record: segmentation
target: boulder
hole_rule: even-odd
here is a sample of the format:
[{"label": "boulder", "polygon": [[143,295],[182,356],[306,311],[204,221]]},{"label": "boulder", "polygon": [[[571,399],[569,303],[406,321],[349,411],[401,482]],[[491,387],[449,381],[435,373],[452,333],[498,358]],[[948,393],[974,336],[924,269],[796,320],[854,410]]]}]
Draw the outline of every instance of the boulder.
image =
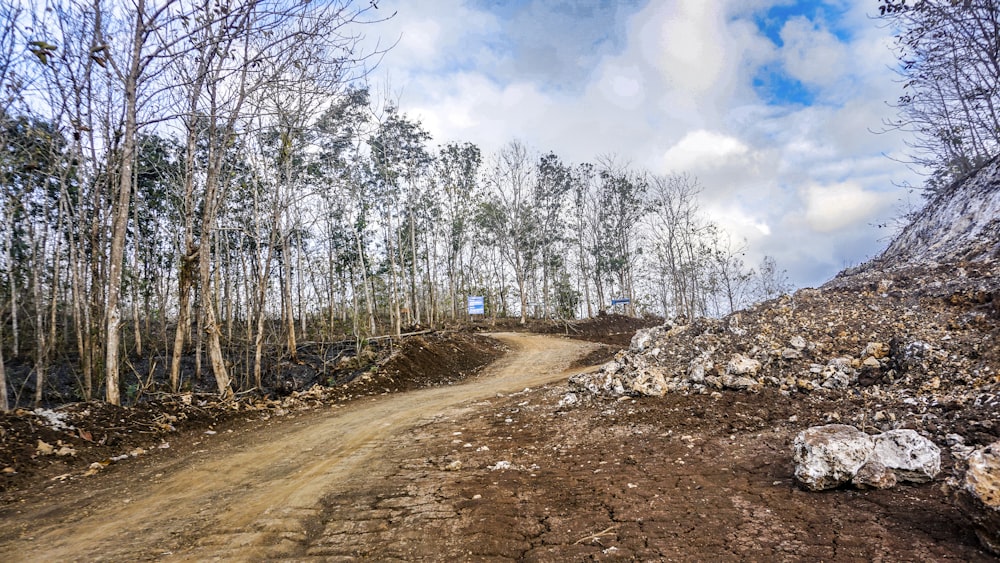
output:
[{"label": "boulder", "polygon": [[763,384],[757,380],[746,376],[736,376],[728,374],[722,377],[721,381],[724,388],[742,391],[749,391],[758,392],[762,389]]},{"label": "boulder", "polygon": [[862,353],[862,357],[872,357],[876,359],[880,359],[888,357],[890,354],[890,345],[880,342],[868,342]]},{"label": "boulder", "polygon": [[887,431],[874,437],[873,457],[894,473],[898,480],[919,483],[931,481],[939,473],[941,462],[940,449],[933,442],[910,429],[899,429]]},{"label": "boulder", "polygon": [[672,327],[668,324],[645,329],[641,329],[637,331],[630,341],[630,351],[635,352],[642,352],[658,342]]},{"label": "boulder", "polygon": [[827,365],[823,367],[820,376],[823,388],[834,389],[845,388],[857,381],[857,374],[852,365],[852,359],[847,357],[837,357],[828,361]]},{"label": "boulder", "polygon": [[801,359],[802,355],[801,349],[795,348],[784,348],[780,354],[781,358],[787,360],[792,360]]},{"label": "boulder", "polygon": [[700,384],[705,382],[706,375],[711,374],[715,367],[712,358],[714,349],[703,352],[689,362],[687,373],[687,379],[693,383]]},{"label": "boulder", "polygon": [[894,430],[871,436],[852,426],[834,424],[810,428],[800,433],[794,443],[795,477],[811,490],[823,490],[849,483],[862,487],[889,488],[901,481],[920,483],[932,480],[940,471],[940,449],[932,442],[915,431],[907,429]]},{"label": "boulder", "polygon": [[798,435],[793,444],[794,451],[795,477],[808,489],[815,491],[833,488],[851,481],[868,460],[869,455],[874,447],[874,441],[869,435],[851,426],[838,424],[810,427]]},{"label": "boulder", "polygon": [[960,510],[972,521],[976,533],[984,547],[1000,556],[1000,440],[985,447],[976,449],[968,458],[966,471],[960,479],[954,494],[955,501]]},{"label": "boulder", "polygon": [[726,366],[726,374],[741,376],[743,375],[752,376],[757,374],[761,368],[761,363],[754,359],[741,354],[735,354],[729,361]]},{"label": "boulder", "polygon": [[629,374],[624,382],[628,390],[635,394],[647,396],[663,396],[667,390],[667,385],[662,370],[655,368],[643,368]]}]

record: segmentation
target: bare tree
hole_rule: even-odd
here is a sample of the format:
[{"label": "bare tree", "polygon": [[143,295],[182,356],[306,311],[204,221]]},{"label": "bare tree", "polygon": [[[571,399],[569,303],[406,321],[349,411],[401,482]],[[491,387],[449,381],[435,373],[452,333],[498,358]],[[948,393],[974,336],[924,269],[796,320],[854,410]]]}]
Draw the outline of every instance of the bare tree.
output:
[{"label": "bare tree", "polygon": [[513,271],[518,291],[521,324],[526,324],[528,309],[528,281],[533,233],[537,228],[537,218],[531,207],[531,191],[533,186],[535,170],[526,147],[518,141],[511,141],[500,149],[494,158],[491,168],[487,174],[486,183],[490,190],[479,212],[478,221],[480,228],[500,251],[503,258]]},{"label": "bare tree", "polygon": [[762,301],[772,299],[786,294],[791,291],[792,287],[785,270],[780,269],[775,259],[770,256],[764,256],[756,269],[756,275],[754,275],[752,293],[755,300]]},{"label": "bare tree", "polygon": [[913,161],[932,170],[927,186],[931,191],[945,188],[952,180],[969,172],[1000,152],[1000,15],[1000,4],[995,0],[919,0],[908,2],[904,0],[879,0],[879,13],[896,35],[896,54],[900,64],[898,70],[905,91],[895,103],[899,113],[898,119],[887,123],[890,127],[916,133],[911,145]]}]

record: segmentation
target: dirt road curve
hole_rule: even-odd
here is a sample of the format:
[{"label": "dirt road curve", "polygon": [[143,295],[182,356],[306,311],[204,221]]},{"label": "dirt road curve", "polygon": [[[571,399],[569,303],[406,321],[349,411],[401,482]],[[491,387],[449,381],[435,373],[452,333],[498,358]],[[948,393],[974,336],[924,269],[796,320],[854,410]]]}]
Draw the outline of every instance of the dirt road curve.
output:
[{"label": "dirt road curve", "polygon": [[166,559],[171,560],[245,560],[295,557],[307,554],[310,531],[322,526],[320,500],[342,489],[355,489],[367,482],[376,483],[390,470],[390,438],[429,419],[468,407],[473,402],[567,377],[569,364],[595,346],[588,343],[542,336],[503,334],[497,336],[514,350],[472,382],[363,401],[285,421],[253,434],[207,436],[187,454],[130,471],[126,468],[95,478],[96,492],[84,499],[34,503],[0,522],[0,559],[37,561]]}]

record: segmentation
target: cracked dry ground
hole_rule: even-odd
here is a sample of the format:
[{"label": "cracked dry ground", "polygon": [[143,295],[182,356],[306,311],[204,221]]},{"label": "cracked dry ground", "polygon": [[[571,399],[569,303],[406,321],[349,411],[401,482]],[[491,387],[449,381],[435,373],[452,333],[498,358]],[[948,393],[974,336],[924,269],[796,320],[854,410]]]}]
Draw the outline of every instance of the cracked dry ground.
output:
[{"label": "cracked dry ground", "polygon": [[595,400],[563,411],[558,408],[572,361],[592,351],[596,345],[553,337],[502,335],[513,352],[467,384],[373,398],[211,436],[194,436],[171,447],[171,457],[138,459],[133,467],[95,475],[85,496],[62,483],[0,511],[0,552],[5,560],[379,560],[666,560],[989,561],[940,490],[940,483],[882,491],[803,492],[791,481],[790,442],[799,429],[863,407],[846,398],[807,398],[793,402],[775,393],[685,396],[615,401]]}]

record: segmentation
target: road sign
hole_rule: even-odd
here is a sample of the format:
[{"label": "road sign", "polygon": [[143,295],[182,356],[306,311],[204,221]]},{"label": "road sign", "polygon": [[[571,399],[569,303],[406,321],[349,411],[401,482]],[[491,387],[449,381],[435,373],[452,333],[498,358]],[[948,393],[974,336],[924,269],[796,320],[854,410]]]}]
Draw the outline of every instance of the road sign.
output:
[{"label": "road sign", "polygon": [[613,299],[611,300],[611,304],[612,306],[620,304],[628,304],[631,302],[630,298],[620,298],[618,299]]},{"label": "road sign", "polygon": [[468,314],[471,315],[477,314],[481,315],[485,315],[485,310],[484,297],[480,296],[468,296]]}]

